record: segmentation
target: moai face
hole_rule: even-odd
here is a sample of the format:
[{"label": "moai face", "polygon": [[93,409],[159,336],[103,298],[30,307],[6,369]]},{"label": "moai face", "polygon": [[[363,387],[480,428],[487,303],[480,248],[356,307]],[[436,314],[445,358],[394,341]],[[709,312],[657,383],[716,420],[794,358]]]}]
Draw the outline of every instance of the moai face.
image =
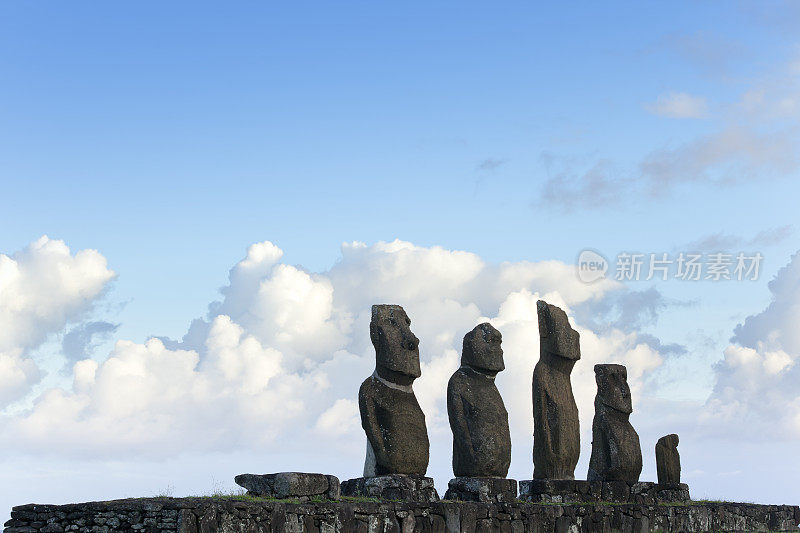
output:
[{"label": "moai face", "polygon": [[630,389],[627,380],[627,372],[625,366],[616,364],[597,364],[594,368],[596,376],[596,380],[598,388],[598,397],[603,404],[620,412],[629,414],[632,413],[632,402]]},{"label": "moai face", "polygon": [[580,354],[579,333],[570,326],[566,313],[561,309],[540,299],[537,303],[537,310],[539,325],[539,331],[541,344],[540,349],[554,355],[573,360],[580,360]]},{"label": "moai face", "polygon": [[402,307],[398,305],[373,305],[370,326],[370,337],[376,352],[376,370],[381,377],[389,381],[402,385],[409,385],[421,374],[418,345],[420,340],[410,331],[410,320]]},{"label": "moai face", "polygon": [[494,375],[505,369],[501,344],[503,335],[489,323],[481,323],[464,336],[461,363],[484,373]]}]

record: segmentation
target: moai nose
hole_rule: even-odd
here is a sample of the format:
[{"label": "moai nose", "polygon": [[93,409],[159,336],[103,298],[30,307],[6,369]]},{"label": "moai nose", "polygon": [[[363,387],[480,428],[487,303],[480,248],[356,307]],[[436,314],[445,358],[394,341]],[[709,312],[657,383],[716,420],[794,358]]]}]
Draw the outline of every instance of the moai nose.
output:
[{"label": "moai nose", "polygon": [[419,341],[413,333],[409,334],[403,335],[401,343],[402,347],[407,350],[416,350]]}]

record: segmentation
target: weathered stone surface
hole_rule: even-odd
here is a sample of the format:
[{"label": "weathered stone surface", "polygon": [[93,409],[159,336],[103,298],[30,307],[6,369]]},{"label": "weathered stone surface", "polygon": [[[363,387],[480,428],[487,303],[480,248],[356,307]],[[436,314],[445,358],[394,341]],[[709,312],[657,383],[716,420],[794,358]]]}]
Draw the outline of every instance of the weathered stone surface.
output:
[{"label": "weathered stone surface", "polygon": [[650,482],[598,481],[566,480],[539,480],[535,479],[519,481],[520,488],[519,499],[527,502],[546,503],[576,503],[599,502],[631,503],[649,505],[664,503],[690,502],[688,485],[682,484],[663,485]]},{"label": "weathered stone surface", "polygon": [[488,323],[482,323],[464,336],[461,366],[450,378],[447,390],[447,406],[450,425],[453,435],[453,471],[457,477],[503,477],[507,475],[511,459],[511,444],[507,410],[494,381],[496,374],[504,369],[501,333]]},{"label": "weathered stone surface", "polygon": [[534,435],[533,457],[534,467],[533,477],[539,479],[574,479],[574,470],[580,455],[580,437],[578,411],[571,385],[570,374],[575,364],[580,358],[579,333],[570,327],[566,313],[557,307],[540,300],[537,304],[540,340],[540,358],[534,369],[532,386],[533,396]]},{"label": "weathered stone surface", "polygon": [[418,346],[419,340],[410,330],[410,320],[400,305],[373,305],[370,327],[370,336],[376,351],[376,371],[362,383],[359,393],[359,403],[362,425],[367,437],[367,454],[364,470],[365,477],[389,474],[404,474],[422,476],[426,473],[429,459],[429,443],[424,415],[414,394],[412,386],[413,381],[421,375]]},{"label": "weathered stone surface", "polygon": [[800,518],[798,506],[695,502],[679,505],[595,504],[581,505],[535,504],[516,502],[490,504],[471,502],[341,502],[287,503],[268,500],[244,501],[201,498],[124,500],[64,505],[28,505],[15,507],[4,533],[38,533],[53,529],[82,532],[202,533],[223,532],[321,532],[329,533],[482,531],[519,532],[526,531],[549,532],[617,532],[626,533],[656,531],[684,532],[759,531],[796,531]]},{"label": "weathered stone surface", "polygon": [[602,501],[602,484],[598,482],[592,482],[573,480],[534,479],[519,481],[519,499],[527,502],[546,503],[572,503]]},{"label": "weathered stone surface", "polygon": [[450,480],[445,496],[445,500],[456,500],[489,503],[514,502],[517,497],[517,480],[498,477],[457,477]]},{"label": "weathered stone surface", "polygon": [[235,477],[235,482],[240,486],[246,489],[250,495],[284,499],[297,499],[304,501],[316,496],[331,499],[340,499],[340,483],[337,477],[330,475],[314,473],[290,472],[277,473],[260,475],[254,474],[240,474]]},{"label": "weathered stone surface", "polygon": [[439,497],[434,485],[433,479],[428,477],[396,474],[356,478],[344,481],[341,486],[343,496],[376,498],[383,500],[418,502],[431,502],[438,501]]},{"label": "weathered stone surface", "polygon": [[616,364],[599,364],[594,367],[598,389],[594,404],[595,408],[592,431],[592,451],[587,478],[590,481],[623,481],[629,483],[637,482],[642,469],[642,458],[639,437],[629,420],[632,409],[632,403],[630,389],[627,383],[627,372],[625,366]]},{"label": "weathered stone surface", "polygon": [[656,501],[667,502],[686,502],[691,501],[688,485],[683,483],[663,484],[657,483],[654,487]]},{"label": "weathered stone surface", "polygon": [[681,470],[680,457],[677,447],[679,443],[679,438],[677,434],[671,434],[660,438],[655,447],[658,483],[663,484],[676,484],[680,483],[680,474]]}]

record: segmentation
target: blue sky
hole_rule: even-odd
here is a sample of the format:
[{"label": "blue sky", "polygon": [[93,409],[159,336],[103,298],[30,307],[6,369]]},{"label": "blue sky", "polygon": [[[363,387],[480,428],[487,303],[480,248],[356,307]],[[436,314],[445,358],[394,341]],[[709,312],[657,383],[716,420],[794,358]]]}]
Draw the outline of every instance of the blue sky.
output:
[{"label": "blue sky", "polygon": [[[618,252],[677,253],[705,241],[710,250],[760,252],[765,256],[761,278],[755,282],[631,283],[621,291],[657,290],[657,297],[634,310],[648,316],[632,330],[683,346],[689,355],[666,359],[648,383],[660,396],[705,401],[719,378],[714,369],[740,322],[763,311],[776,296],[766,285],[797,251],[797,228],[800,43],[796,38],[800,13],[791,3],[763,2],[580,3],[568,6],[546,3],[294,3],[118,2],[46,3],[6,2],[0,5],[0,177],[3,195],[0,253],[12,256],[43,235],[65,242],[72,252],[96,249],[116,274],[82,309],[39,329],[44,340],[23,350],[47,374],[5,412],[22,413],[49,387],[71,387],[71,370],[61,372],[65,334],[93,321],[120,324],[113,333],[97,338],[86,356],[102,363],[120,339],[143,344],[151,335],[180,339],[229,283],[228,273],[252,244],[269,240],[284,251],[282,262],[322,276],[342,260],[341,243],[407,241],[420,248],[471,251],[488,264],[553,261],[571,265],[583,248],[596,249],[612,260]],[[496,317],[503,300],[480,307],[481,316]],[[6,461],[8,470],[36,458],[22,454]],[[731,497],[759,499],[743,490]],[[148,490],[145,481],[130,490]],[[795,357],[788,343],[779,348]]]},{"label": "blue sky", "polygon": [[[659,251],[718,231],[746,234],[786,224],[795,187],[793,180],[751,181],[736,188],[682,187],[660,198],[625,202],[620,208],[563,213],[537,202],[548,176],[547,156],[579,173],[606,160],[615,174],[637,178],[639,160],[660,147],[677,146],[714,131],[721,119],[677,120],[652,115],[644,106],[670,90],[707,97],[712,109],[731,104],[758,78],[770,76],[794,58],[795,43],[767,19],[772,10],[749,3],[732,10],[728,4],[674,3],[665,11],[650,5],[586,5],[570,9],[524,3],[495,7],[477,4],[377,6],[371,4],[271,6],[253,2],[221,8],[212,4],[90,3],[65,6],[13,2],[2,5],[0,55],[5,75],[2,89],[2,180],[6,182],[8,223],[0,231],[5,250],[12,251],[43,234],[69,239],[71,246],[100,248],[125,272],[116,289],[135,302],[151,297],[134,322],[153,311],[185,304],[196,315],[248,244],[267,237],[285,248],[291,261],[315,270],[332,264],[340,242],[402,239],[474,251],[489,260],[572,259],[582,247]],[[174,335],[185,319],[164,317],[155,325]],[[752,204],[770,203],[774,209],[762,210]]]}]

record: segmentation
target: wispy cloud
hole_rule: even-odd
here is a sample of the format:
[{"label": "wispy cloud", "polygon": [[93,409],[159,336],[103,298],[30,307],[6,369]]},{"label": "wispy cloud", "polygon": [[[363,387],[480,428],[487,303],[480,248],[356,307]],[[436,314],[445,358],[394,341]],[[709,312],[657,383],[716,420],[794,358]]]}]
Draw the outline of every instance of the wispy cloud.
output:
[{"label": "wispy cloud", "polygon": [[798,140],[795,131],[773,131],[763,133],[744,125],[730,125],[719,131],[673,148],[666,148],[654,150],[644,157],[639,166],[642,176],[649,185],[651,195],[661,195],[680,182],[711,182],[728,184],[757,175],[762,178],[788,174],[798,168],[797,148]]},{"label": "wispy cloud", "polygon": [[[795,119],[800,113],[800,60],[794,60],[783,65],[778,73],[763,76],[745,88],[735,103],[720,108],[721,112],[714,117],[717,129],[679,144],[668,144],[645,153],[634,165],[626,167],[603,157],[592,163],[575,163],[566,158],[559,159],[546,152],[542,158],[547,174],[535,205],[569,211],[578,208],[604,208],[635,201],[667,197],[679,186],[702,184],[732,186],[748,180],[785,177],[800,169],[800,127]],[[680,118],[708,116],[708,104],[703,98],[685,93],[666,93],[646,108],[659,115]],[[557,161],[561,161],[558,171],[552,171]]]},{"label": "wispy cloud", "polygon": [[791,224],[767,229],[759,232],[751,238],[720,232],[704,236],[696,240],[683,245],[683,249],[697,251],[709,251],[730,250],[739,247],[753,247],[758,248],[775,245],[785,241],[795,233],[795,229]]},{"label": "wispy cloud", "polygon": [[650,326],[654,326],[658,321],[663,310],[673,307],[688,307],[694,302],[667,298],[656,287],[651,287],[645,290],[621,292],[611,295],[601,300],[592,300],[575,309],[576,317],[588,324],[594,331],[605,331],[615,328],[628,332],[640,331]]},{"label": "wispy cloud", "polygon": [[476,165],[475,170],[484,172],[489,171],[493,171],[505,164],[508,160],[490,157],[481,161]]},{"label": "wispy cloud", "polygon": [[728,38],[713,32],[703,31],[699,31],[692,33],[674,34],[666,37],[664,43],[672,51],[703,74],[714,76],[727,76],[733,69],[734,63],[741,60],[743,56],[747,55],[748,50],[743,43]]},{"label": "wispy cloud", "polygon": [[669,92],[659,96],[656,101],[645,105],[645,108],[652,113],[661,116],[672,118],[702,118],[708,116],[708,106],[705,98],[682,92]]},{"label": "wispy cloud", "polygon": [[[561,161],[561,167],[545,182],[537,205],[555,208],[568,212],[576,209],[608,207],[619,203],[621,199],[620,191],[632,184],[630,180],[620,177],[611,162],[607,160],[601,160],[583,172],[576,171],[572,164],[566,161]],[[555,161],[548,153],[551,162]]]}]

